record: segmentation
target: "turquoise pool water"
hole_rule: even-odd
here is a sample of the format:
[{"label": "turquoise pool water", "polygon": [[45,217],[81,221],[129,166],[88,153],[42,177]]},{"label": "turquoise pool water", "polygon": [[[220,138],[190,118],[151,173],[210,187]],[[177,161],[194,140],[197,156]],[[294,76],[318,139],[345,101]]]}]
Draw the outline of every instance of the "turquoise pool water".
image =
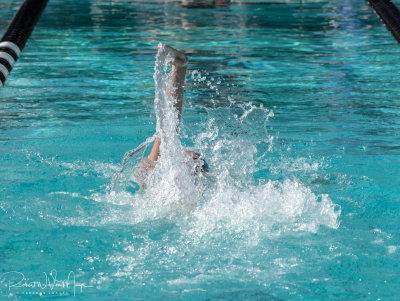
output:
[{"label": "turquoise pool water", "polygon": [[[89,300],[396,300],[399,286],[400,242],[400,156],[399,47],[364,1],[327,1],[314,3],[233,5],[214,9],[185,9],[177,2],[133,1],[78,1],[52,0],[0,93],[0,233],[0,298],[25,300],[46,297]],[[121,179],[112,190],[110,185],[124,154],[153,135],[156,127],[153,78],[156,50],[159,40],[186,51],[189,59],[182,128],[176,147],[198,151],[205,156],[210,167],[209,175],[199,180],[186,175],[180,161],[165,163],[149,189],[143,191]],[[21,1],[0,1],[0,29],[4,30]],[[136,163],[137,155],[128,162],[125,173]]]}]

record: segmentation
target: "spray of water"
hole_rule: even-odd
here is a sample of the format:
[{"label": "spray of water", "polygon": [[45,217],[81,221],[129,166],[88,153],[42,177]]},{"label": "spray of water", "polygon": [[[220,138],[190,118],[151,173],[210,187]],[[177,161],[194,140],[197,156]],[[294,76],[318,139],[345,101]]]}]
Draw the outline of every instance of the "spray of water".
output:
[{"label": "spray of water", "polygon": [[164,50],[161,44],[156,59],[154,76],[155,88],[155,97],[154,104],[157,120],[156,130],[157,136],[161,138],[160,155],[156,167],[150,175],[146,182],[146,188],[143,192],[143,197],[150,202],[157,200],[155,204],[150,204],[153,208],[157,208],[158,212],[167,215],[180,215],[194,208],[198,202],[201,195],[201,188],[196,178],[191,172],[193,165],[189,157],[185,154],[185,150],[180,141],[179,136],[179,124],[178,113],[173,105],[178,101],[167,94],[167,87],[169,80],[169,74],[168,69],[172,58]]},{"label": "spray of water", "polygon": [[[161,138],[160,156],[156,166],[146,180],[146,188],[133,194],[125,192],[133,164],[126,168],[125,182],[119,179],[119,190],[114,190],[106,196],[93,196],[97,200],[132,206],[133,210],[129,214],[129,220],[133,223],[165,218],[174,220],[189,237],[201,239],[208,237],[225,237],[230,234],[257,241],[263,237],[272,237],[288,231],[301,231],[316,232],[321,225],[336,229],[339,225],[340,208],[332,202],[328,195],[316,195],[297,179],[287,179],[283,181],[271,181],[267,179],[255,180],[254,175],[272,150],[273,137],[267,134],[267,126],[269,118],[273,117],[273,112],[261,106],[250,104],[236,104],[230,97],[228,107],[215,107],[207,111],[207,122],[196,126],[196,131],[191,139],[195,150],[205,155],[210,167],[210,173],[198,175],[193,174],[192,160],[186,155],[177,128],[186,126],[179,124],[178,116],[173,104],[176,99],[170,99],[166,92],[169,79],[168,67],[171,59],[160,46],[157,54],[154,74],[155,88],[154,107],[157,119],[156,135]],[[197,70],[195,79],[205,80]],[[151,138],[145,144],[150,144]],[[260,145],[263,151],[260,155]]]}]

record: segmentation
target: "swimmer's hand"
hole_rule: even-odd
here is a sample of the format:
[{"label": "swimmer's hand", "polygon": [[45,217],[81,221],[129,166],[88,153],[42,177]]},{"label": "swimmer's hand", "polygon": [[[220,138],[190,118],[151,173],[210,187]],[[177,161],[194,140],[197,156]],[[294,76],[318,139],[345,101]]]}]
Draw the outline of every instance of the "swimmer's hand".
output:
[{"label": "swimmer's hand", "polygon": [[137,165],[134,169],[131,175],[131,180],[135,182],[142,188],[146,188],[146,180],[147,178],[155,167],[156,166],[156,162],[148,158],[143,158]]},{"label": "swimmer's hand", "polygon": [[182,67],[187,65],[188,61],[188,59],[185,54],[178,50],[166,44],[164,44],[160,42],[158,45],[158,49],[166,52],[166,54],[170,54],[172,57],[171,64],[177,67]]}]

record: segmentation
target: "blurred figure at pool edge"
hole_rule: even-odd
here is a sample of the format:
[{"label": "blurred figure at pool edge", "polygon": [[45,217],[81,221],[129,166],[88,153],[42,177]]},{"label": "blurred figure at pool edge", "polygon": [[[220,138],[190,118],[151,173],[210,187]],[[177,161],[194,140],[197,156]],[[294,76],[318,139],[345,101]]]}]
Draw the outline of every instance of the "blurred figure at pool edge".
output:
[{"label": "blurred figure at pool edge", "polygon": [[217,6],[224,6],[229,5],[231,1],[229,0],[182,0],[181,4],[183,7],[190,8],[211,8]]},{"label": "blurred figure at pool edge", "polygon": [[[165,44],[159,43],[158,48],[163,51],[172,56],[169,83],[166,91],[168,98],[175,100],[174,107],[178,114],[178,124],[180,123],[182,110],[183,100],[184,84],[188,60],[185,54],[180,51]],[[155,167],[159,156],[161,140],[160,137],[156,137],[150,153],[148,157],[143,159],[137,166],[132,174],[132,179],[143,188],[147,187],[145,181],[150,173]],[[194,173],[203,173],[208,171],[208,166],[200,154],[192,151],[186,151],[187,155],[195,161],[195,168]]]}]

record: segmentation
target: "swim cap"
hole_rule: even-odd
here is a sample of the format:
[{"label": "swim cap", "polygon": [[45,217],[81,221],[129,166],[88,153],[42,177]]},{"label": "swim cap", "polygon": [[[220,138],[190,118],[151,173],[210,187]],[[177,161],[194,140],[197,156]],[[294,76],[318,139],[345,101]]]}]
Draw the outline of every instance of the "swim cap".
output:
[{"label": "swim cap", "polygon": [[208,165],[204,159],[202,158],[200,154],[192,151],[186,151],[186,155],[187,154],[193,159],[195,166],[195,168],[194,173],[196,174],[200,172],[202,173],[210,171],[209,170]]}]

